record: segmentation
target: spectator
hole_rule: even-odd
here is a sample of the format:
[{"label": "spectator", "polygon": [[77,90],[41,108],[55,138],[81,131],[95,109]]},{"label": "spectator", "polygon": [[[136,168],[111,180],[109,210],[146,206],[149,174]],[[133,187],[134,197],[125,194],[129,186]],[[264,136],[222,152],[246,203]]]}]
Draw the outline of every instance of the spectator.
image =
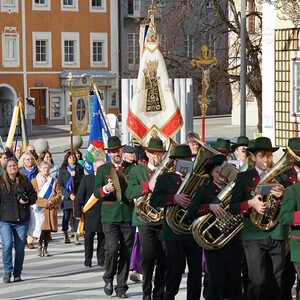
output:
[{"label": "spectator", "polygon": [[136,156],[134,147],[127,145],[123,148],[123,152],[122,159],[127,162],[131,163],[135,163],[136,159]]},{"label": "spectator", "polygon": [[83,158],[82,153],[79,149],[75,149],[74,151],[77,158],[77,162],[84,168],[84,162]]},{"label": "spectator", "polygon": [[4,169],[4,165],[7,160],[7,154],[5,153],[0,153],[0,177],[3,173]]},{"label": "spectator", "polygon": [[26,152],[30,152],[33,156],[36,161],[38,160],[38,155],[37,155],[35,147],[31,144],[28,144],[26,148]]},{"label": "spectator", "polygon": [[46,161],[50,163],[51,165],[49,172],[49,175],[55,179],[59,178],[58,177],[59,168],[54,163],[52,155],[49,151],[43,151],[40,155],[38,161],[38,163],[39,165],[42,161]]},{"label": "spectator", "polygon": [[57,212],[59,205],[61,201],[62,195],[61,191],[59,187],[58,180],[50,176],[50,169],[52,165],[49,161],[42,161],[39,165],[40,172],[37,174],[36,178],[32,180],[32,183],[34,188],[38,194],[37,204],[38,208],[42,209],[45,218],[42,229],[41,234],[39,238],[39,245],[37,249],[37,256],[49,256],[48,249],[48,244],[50,240],[50,236],[51,232],[57,232],[58,224],[57,216]]},{"label": "spectator", "polygon": [[[13,158],[8,158],[4,166],[4,171],[3,175],[0,179],[0,231],[2,242],[2,258],[5,274],[3,280],[4,283],[9,283],[11,280],[11,274],[13,273],[15,283],[16,282],[21,281],[21,275],[25,255],[24,248],[26,240],[26,236],[30,218],[30,206],[35,203],[37,196],[35,191],[30,181],[18,171],[17,161]],[[12,250],[14,246],[14,251],[15,253],[14,264],[13,266]]]},{"label": "spectator", "polygon": [[[60,169],[59,168],[59,173],[58,180],[60,188],[64,197],[61,206],[63,210],[62,229],[64,236],[64,240],[66,244],[71,242],[68,235],[68,229],[70,218],[74,211],[74,203],[76,194],[81,180],[84,175],[83,167],[77,162],[77,158],[71,151],[67,151]],[[79,236],[75,233],[74,240],[74,244],[79,245],[80,244],[79,240]],[[78,220],[74,220],[74,228],[77,228],[78,224]]]},{"label": "spectator", "polygon": [[[30,181],[35,178],[38,173],[38,170],[36,166],[36,162],[32,153],[27,151],[21,157],[18,163],[20,169],[20,173],[21,173],[27,177]],[[27,248],[30,249],[34,249],[34,237],[30,235],[28,235],[27,240]],[[34,206],[30,209],[34,210],[35,208],[35,206]]]},{"label": "spectator", "polygon": [[19,143],[15,148],[14,152],[14,156],[18,162],[18,160],[19,160],[23,153],[23,149],[21,145]]}]

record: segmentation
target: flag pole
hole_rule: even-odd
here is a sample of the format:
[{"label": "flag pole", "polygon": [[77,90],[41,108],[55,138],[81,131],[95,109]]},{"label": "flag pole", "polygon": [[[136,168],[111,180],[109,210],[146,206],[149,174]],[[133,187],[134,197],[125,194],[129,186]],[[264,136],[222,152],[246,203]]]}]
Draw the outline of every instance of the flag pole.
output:
[{"label": "flag pole", "polygon": [[100,95],[98,91],[98,87],[95,81],[92,78],[91,83],[92,85],[95,93],[96,93],[97,98],[99,102],[100,107],[102,111],[103,116],[107,124],[107,126],[109,130],[111,135],[112,135],[112,130],[110,126],[110,124],[108,120],[107,115],[104,109],[104,108]]},{"label": "flag pole", "polygon": [[70,71],[67,77],[67,79],[69,86],[69,87],[70,107],[70,142],[71,150],[71,154],[72,156],[74,152],[73,147],[73,100],[72,89],[72,85],[74,81],[73,75]]}]

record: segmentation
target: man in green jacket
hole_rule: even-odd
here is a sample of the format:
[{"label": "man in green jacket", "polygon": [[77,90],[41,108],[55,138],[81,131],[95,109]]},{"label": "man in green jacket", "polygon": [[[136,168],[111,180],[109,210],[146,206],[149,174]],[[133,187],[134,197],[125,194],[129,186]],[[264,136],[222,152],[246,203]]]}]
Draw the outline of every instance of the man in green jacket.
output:
[{"label": "man in green jacket", "polygon": [[122,298],[127,298],[126,292],[128,288],[127,283],[131,249],[133,241],[134,229],[131,225],[131,221],[133,209],[133,203],[126,198],[125,193],[127,186],[127,180],[132,164],[122,161],[122,146],[119,138],[115,136],[108,138],[108,146],[107,150],[110,157],[111,161],[103,165],[98,169],[95,180],[94,196],[101,200],[101,218],[106,241],[105,252],[105,271],[103,278],[105,282],[104,291],[107,295],[112,295],[113,291],[113,279],[115,274],[117,274],[117,283],[115,290],[117,297]]},{"label": "man in green jacket", "polygon": [[[285,241],[288,235],[287,226],[277,225],[272,230],[264,231],[259,229],[250,221],[250,214],[252,209],[256,210],[259,214],[264,214],[266,209],[266,203],[262,201],[262,196],[256,193],[256,188],[262,176],[269,171],[272,165],[273,157],[273,152],[277,151],[279,147],[273,147],[269,138],[264,137],[260,137],[256,139],[252,148],[247,149],[254,154],[255,166],[253,169],[238,174],[235,186],[232,193],[232,201],[230,207],[231,213],[238,214],[242,214],[244,226],[241,232],[241,238],[247,262],[249,283],[247,293],[247,299],[255,300],[270,299],[265,292],[271,289],[268,285],[270,281],[266,285],[267,276],[272,275],[276,282],[274,289],[274,297],[271,299],[280,299],[280,292],[282,284],[282,273],[284,268],[285,250]],[[273,197],[278,201],[282,200],[283,190],[283,186],[277,185],[270,190]],[[270,258],[271,264],[267,263]]]},{"label": "man in green jacket", "polygon": [[[141,243],[141,252],[142,258],[141,262],[143,273],[143,300],[151,300],[152,284],[153,272],[156,264],[153,294],[154,300],[163,298],[165,283],[166,257],[163,248],[162,242],[159,237],[161,229],[161,225],[148,225],[141,221],[135,212],[133,214],[133,225],[138,226],[139,236]],[[153,191],[155,185],[155,181],[148,182],[155,171],[161,164],[163,154],[166,152],[164,149],[162,140],[157,137],[155,138],[151,138],[145,150],[149,161],[147,165],[138,165],[132,168],[129,176],[128,187],[126,191],[126,196],[130,199],[136,199],[142,196],[145,196]]]},{"label": "man in green jacket", "polygon": [[[164,240],[166,247],[167,261],[166,284],[166,289],[164,297],[164,300],[174,300],[178,292],[183,273],[185,272],[186,262],[189,270],[187,281],[187,300],[200,299],[201,294],[202,276],[202,248],[194,241],[192,234],[183,235],[183,234],[175,234],[164,219],[162,230],[162,239]],[[162,174],[157,179],[154,190],[150,199],[150,205],[156,208],[167,208],[178,204],[182,208],[187,209],[191,201],[189,196],[181,193],[177,195],[177,191],[183,182],[183,174],[177,171]],[[193,156],[190,147],[187,145],[183,144],[177,146],[170,158],[175,160],[174,164],[176,168],[177,159],[187,160],[191,160]]]}]

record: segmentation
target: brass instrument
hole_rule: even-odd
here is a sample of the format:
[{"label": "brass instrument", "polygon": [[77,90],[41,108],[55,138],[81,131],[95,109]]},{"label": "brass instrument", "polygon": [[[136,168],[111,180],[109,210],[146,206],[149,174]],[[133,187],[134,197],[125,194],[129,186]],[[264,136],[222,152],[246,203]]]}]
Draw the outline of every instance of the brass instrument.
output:
[{"label": "brass instrument", "polygon": [[[162,223],[164,218],[164,209],[156,209],[150,205],[150,200],[152,193],[148,193],[147,195],[144,195],[138,198],[135,204],[135,211],[139,219],[143,222],[148,225],[158,225]],[[174,160],[169,158],[177,144],[175,141],[170,138],[169,143],[168,151],[167,151],[159,168],[157,168],[153,175],[148,182],[154,182],[158,176],[166,172],[169,172],[173,170]]]},{"label": "brass instrument", "polygon": [[[280,207],[280,205],[274,198],[272,194],[262,196],[262,201],[267,203],[266,208],[264,214],[259,214],[255,209],[251,209],[250,218],[253,224],[259,229],[265,231],[272,229],[278,222],[278,219],[277,219]],[[295,153],[293,152],[291,148],[287,146],[286,148],[286,152],[279,162],[270,169],[260,180],[258,184],[255,193],[256,196],[259,185],[268,183],[272,182],[275,178],[277,176],[294,166],[299,160]]]},{"label": "brass instrument", "polygon": [[[198,186],[204,183],[208,178],[205,174],[204,168],[207,163],[214,155],[219,154],[219,152],[207,145],[206,145],[199,141],[197,141],[200,145],[196,158],[194,162],[193,168],[192,172],[187,174],[177,192],[177,194],[184,194],[191,198],[192,198]],[[186,220],[187,210],[178,205],[167,208],[166,215],[166,220],[168,224],[174,233],[179,234],[191,234],[192,227],[192,223],[190,220]]]},{"label": "brass instrument", "polygon": [[217,218],[212,212],[200,217],[194,221],[192,229],[193,236],[196,242],[203,248],[207,250],[216,250],[222,248],[243,228],[242,215],[232,215],[229,211],[229,206],[231,201],[231,197],[232,191],[235,185],[235,178],[240,171],[234,167],[230,167],[228,163],[222,165],[228,167],[232,169],[232,173],[225,173],[223,168],[221,168],[220,174],[228,184],[223,189],[216,197],[222,202],[223,207],[226,212],[225,217],[221,219]]}]

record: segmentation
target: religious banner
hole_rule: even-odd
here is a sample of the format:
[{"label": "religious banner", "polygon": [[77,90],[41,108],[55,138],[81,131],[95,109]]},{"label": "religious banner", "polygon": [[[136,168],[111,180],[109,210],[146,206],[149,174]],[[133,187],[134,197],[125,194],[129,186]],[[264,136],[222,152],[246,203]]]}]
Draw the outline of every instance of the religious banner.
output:
[{"label": "religious banner", "polygon": [[165,144],[170,136],[172,137],[179,131],[183,124],[183,120],[170,83],[165,61],[162,55],[154,24],[155,6],[152,5],[149,11],[150,17],[150,23],[146,34],[146,38],[138,75],[137,86],[133,96],[127,120],[127,127],[130,132],[138,141],[141,145],[146,146],[149,140],[152,136],[159,136]]},{"label": "religious banner", "polygon": [[72,95],[71,93],[72,101],[72,110],[73,108],[72,115],[72,123],[73,135],[83,135],[87,133],[89,121],[89,112],[88,108],[89,92],[89,88],[87,87],[85,88],[77,88],[72,90]]}]

